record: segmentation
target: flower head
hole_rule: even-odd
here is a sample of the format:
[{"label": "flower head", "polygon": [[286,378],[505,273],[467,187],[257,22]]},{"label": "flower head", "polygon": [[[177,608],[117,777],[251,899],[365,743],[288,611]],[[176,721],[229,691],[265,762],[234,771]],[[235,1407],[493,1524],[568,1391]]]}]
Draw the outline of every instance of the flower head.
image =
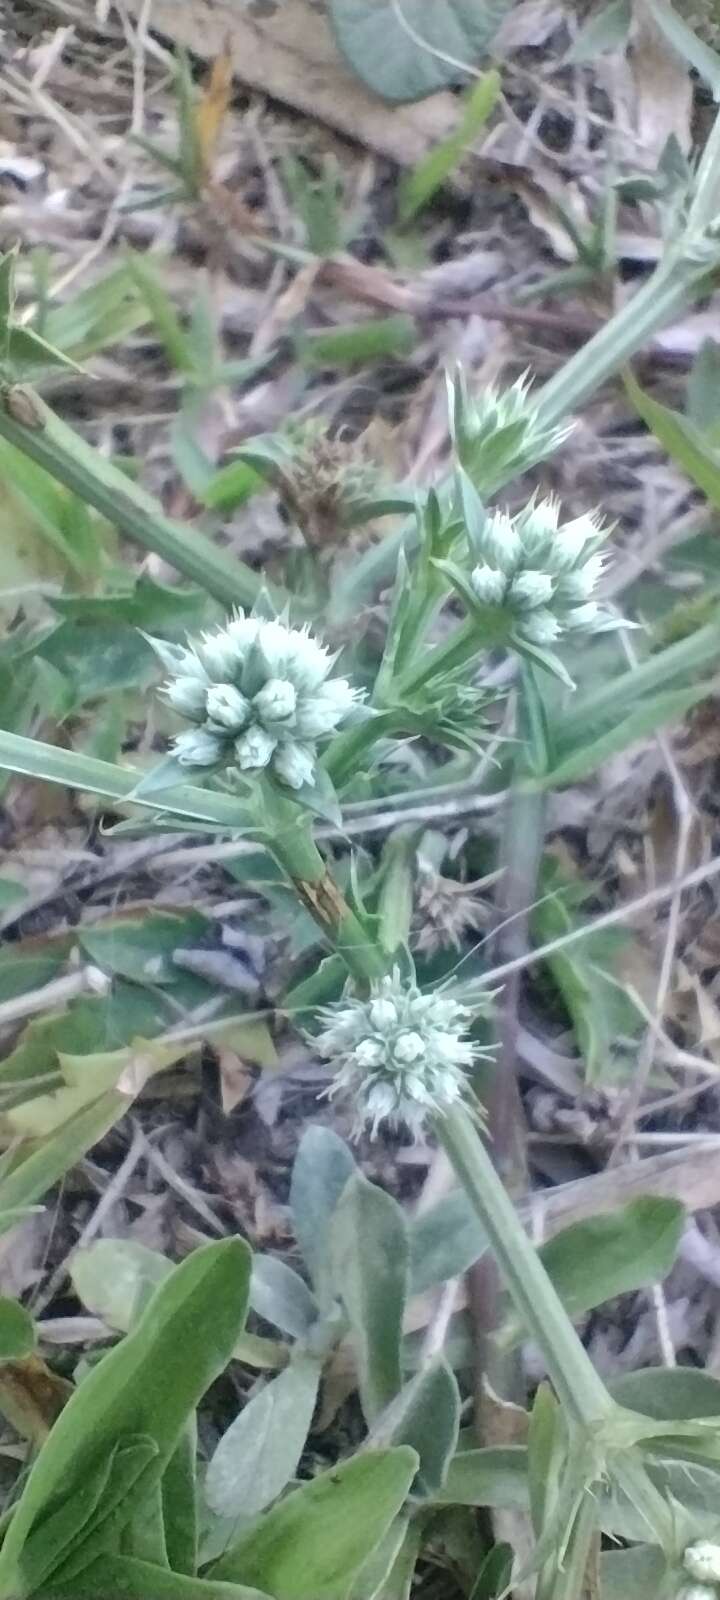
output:
[{"label": "flower head", "polygon": [[602,526],[591,513],[562,524],[559,519],[560,510],[557,500],[534,500],[513,520],[503,511],[491,512],[478,538],[480,560],[471,573],[471,584],[481,604],[502,607],[516,636],[538,646],[552,644],[563,634],[575,632],[593,633],[622,625],[591,596],[604,572],[606,557],[599,549],[604,537]]},{"label": "flower head", "polygon": [[703,1584],[693,1584],[682,1589],[678,1596],[678,1600],[718,1600],[718,1591],[716,1587]]},{"label": "flower head", "polygon": [[683,1559],[683,1566],[688,1575],[702,1584],[720,1584],[720,1544],[705,1539],[694,1543],[685,1549]]},{"label": "flower head", "polygon": [[180,646],[150,637],[149,641],[171,674],[163,690],[172,707],[195,725],[175,739],[174,752],[182,765],[197,769],[235,765],[243,771],[271,770],[280,783],[296,791],[313,781],[317,756],[316,741],[330,735],[356,713],[363,696],[344,678],[329,676],[334,658],[306,629],[292,629],[280,620],[249,617],[239,610],[225,626]]},{"label": "flower head", "polygon": [[528,375],[524,374],[507,389],[500,391],[490,385],[476,396],[470,397],[464,373],[459,369],[454,378],[448,380],[450,420],[454,445],[460,463],[482,493],[487,493],[502,482],[523,472],[551,454],[571,432],[571,425],[548,427],[543,424],[538,408],[531,402]]},{"label": "flower head", "polygon": [[320,1012],[324,1027],[314,1042],[321,1055],[332,1063],[337,1071],[329,1095],[343,1093],[353,1097],[356,1105],[355,1132],[369,1124],[373,1137],[383,1122],[392,1127],[406,1126],[417,1138],[427,1114],[453,1105],[468,1094],[468,1071],[476,1060],[489,1052],[465,1037],[471,1012],[445,992],[422,993],[418,987],[405,981],[397,968],[373,986],[368,999],[346,997]]}]

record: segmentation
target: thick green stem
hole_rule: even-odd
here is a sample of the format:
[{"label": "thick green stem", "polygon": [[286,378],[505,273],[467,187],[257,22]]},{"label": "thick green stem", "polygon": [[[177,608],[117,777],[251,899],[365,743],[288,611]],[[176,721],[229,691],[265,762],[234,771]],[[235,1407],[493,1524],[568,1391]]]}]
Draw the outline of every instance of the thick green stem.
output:
[{"label": "thick green stem", "polygon": [[269,786],[263,791],[264,844],[288,878],[298,896],[333,948],[341,957],[351,975],[364,986],[387,971],[387,960],[343,895],[314,841],[310,819],[296,804],[272,793]]},{"label": "thick green stem", "polygon": [[545,1363],[559,1398],[571,1418],[590,1429],[612,1416],[615,1406],[591,1362],[535,1250],[527,1236],[467,1108],[456,1107],[433,1118],[434,1128],[488,1237],[512,1297],[530,1333],[542,1350]]}]

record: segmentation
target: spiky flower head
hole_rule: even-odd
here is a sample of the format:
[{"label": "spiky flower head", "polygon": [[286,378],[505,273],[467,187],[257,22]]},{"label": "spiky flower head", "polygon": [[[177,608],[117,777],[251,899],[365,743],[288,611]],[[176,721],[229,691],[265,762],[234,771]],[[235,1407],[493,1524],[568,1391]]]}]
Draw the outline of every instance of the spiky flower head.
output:
[{"label": "spiky flower head", "polygon": [[344,677],[330,677],[333,657],[306,629],[293,629],[280,620],[248,617],[239,609],[226,625],[180,646],[146,636],[170,674],[162,692],[176,711],[194,725],[174,740],[174,752],[182,766],[199,770],[235,766],[245,773],[268,768],[282,784],[296,791],[314,780],[318,744],[357,714],[363,696]]},{"label": "spiky flower head", "polygon": [[454,377],[448,379],[451,434],[459,462],[481,493],[488,493],[502,482],[525,471],[554,452],[572,430],[572,423],[550,428],[543,424],[538,409],[531,400],[528,373],[524,374],[504,391],[489,385],[476,396],[470,396],[464,373],[459,368]]},{"label": "spiky flower head", "polygon": [[533,500],[514,519],[502,511],[491,512],[477,538],[475,547],[481,558],[471,573],[471,585],[481,604],[505,609],[516,636],[538,646],[550,645],[567,633],[594,633],[623,625],[592,596],[605,569],[606,557],[600,548],[606,535],[594,514],[586,514],[560,524],[560,505],[555,499]]},{"label": "spiky flower head", "polygon": [[683,1557],[683,1567],[690,1576],[702,1584],[720,1584],[720,1544],[707,1540],[701,1540],[694,1543],[686,1548]]},{"label": "spiky flower head", "polygon": [[368,1125],[373,1138],[382,1123],[392,1128],[407,1127],[417,1138],[429,1113],[451,1107],[469,1093],[468,1071],[476,1060],[491,1053],[465,1037],[472,1012],[445,992],[422,993],[415,984],[407,982],[397,969],[371,986],[369,998],[347,996],[319,1012],[324,1027],[313,1042],[321,1055],[332,1063],[336,1074],[329,1094],[350,1096],[355,1104],[355,1134]]}]

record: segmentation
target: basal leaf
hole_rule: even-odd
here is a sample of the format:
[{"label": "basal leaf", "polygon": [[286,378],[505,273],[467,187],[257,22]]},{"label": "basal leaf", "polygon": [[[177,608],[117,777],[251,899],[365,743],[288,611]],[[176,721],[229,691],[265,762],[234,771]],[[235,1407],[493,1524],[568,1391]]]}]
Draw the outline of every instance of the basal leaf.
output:
[{"label": "basal leaf", "polygon": [[308,1128],[301,1139],[292,1172],[290,1198],[295,1234],[321,1304],[325,1309],[332,1298],[332,1291],[329,1242],[331,1221],[341,1196],[350,1178],[357,1170],[351,1151],[341,1138],[330,1129],[315,1125]]},{"label": "basal leaf", "polygon": [[220,1440],[208,1467],[205,1483],[205,1495],[211,1510],[218,1516],[232,1518],[256,1516],[275,1500],[296,1472],[311,1424],[323,1363],[311,1356],[298,1354],[288,1367],[251,1398]]},{"label": "basal leaf", "polygon": [[24,1545],[50,1505],[79,1493],[88,1473],[128,1434],[142,1435],[152,1440],[157,1450],[156,1472],[159,1478],[178,1444],[187,1420],[208,1386],[225,1367],[245,1318],[251,1254],[241,1239],[227,1239],[202,1248],[190,1255],[159,1288],[133,1331],[93,1369],[62,1412],[29,1475],[0,1552],[0,1593],[23,1593],[22,1564]]},{"label": "basal leaf", "polygon": [[334,1284],[348,1315],[358,1356],[361,1398],[366,1417],[371,1422],[398,1393],[402,1382],[400,1353],[402,1321],[407,1290],[409,1250],[408,1230],[403,1211],[393,1198],[358,1174],[350,1179],[339,1201],[330,1229]]},{"label": "basal leaf", "polygon": [[333,1600],[348,1587],[357,1571],[381,1542],[404,1503],[417,1469],[418,1459],[413,1450],[403,1447],[384,1451],[368,1451],[355,1456],[297,1488],[269,1511],[213,1568],[210,1577],[256,1586],[280,1600]]}]

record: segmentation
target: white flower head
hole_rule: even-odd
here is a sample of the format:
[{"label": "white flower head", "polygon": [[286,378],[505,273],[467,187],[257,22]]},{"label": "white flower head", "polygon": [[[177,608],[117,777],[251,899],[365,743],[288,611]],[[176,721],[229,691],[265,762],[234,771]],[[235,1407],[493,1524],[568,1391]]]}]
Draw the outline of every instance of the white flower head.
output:
[{"label": "white flower head", "polygon": [[622,624],[593,597],[605,569],[606,555],[598,549],[604,533],[595,515],[587,514],[562,524],[558,499],[534,499],[513,519],[504,511],[491,512],[476,541],[481,560],[471,573],[470,582],[479,600],[486,605],[497,605],[507,616],[508,627],[517,639],[541,646],[552,644],[565,633],[592,633]]},{"label": "white flower head", "polygon": [[477,1059],[492,1053],[465,1037],[472,1013],[445,991],[424,996],[415,985],[406,981],[397,969],[372,986],[370,995],[364,999],[348,996],[320,1011],[323,1028],[313,1042],[320,1054],[334,1065],[335,1075],[329,1095],[343,1094],[354,1098],[356,1111],[354,1129],[357,1134],[368,1124],[373,1138],[382,1123],[394,1128],[406,1127],[417,1137],[429,1112],[444,1110],[469,1094],[468,1070]]},{"label": "white flower head", "polygon": [[294,791],[313,783],[317,759],[317,741],[328,737],[355,714],[364,696],[343,677],[331,677],[333,655],[304,628],[294,629],[281,620],[247,616],[239,609],[223,627],[182,645],[148,639],[171,675],[163,691],[172,708],[195,724],[195,729],[179,736],[173,748],[181,764],[198,768],[237,765],[244,773],[269,769],[280,783]]},{"label": "white flower head", "polygon": [[718,1590],[716,1586],[711,1586],[704,1584],[693,1584],[682,1589],[678,1596],[678,1600],[718,1600]]},{"label": "white flower head", "polygon": [[702,1583],[711,1584],[720,1584],[720,1544],[705,1539],[694,1543],[686,1548],[683,1557],[683,1566],[688,1575]]}]

